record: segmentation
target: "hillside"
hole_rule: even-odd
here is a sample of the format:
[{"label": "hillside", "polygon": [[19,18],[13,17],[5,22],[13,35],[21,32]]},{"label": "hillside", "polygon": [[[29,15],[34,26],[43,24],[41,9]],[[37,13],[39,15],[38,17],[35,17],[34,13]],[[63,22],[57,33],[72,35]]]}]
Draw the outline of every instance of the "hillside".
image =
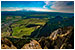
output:
[{"label": "hillside", "polygon": [[[69,14],[65,13],[56,13],[40,12],[39,13],[37,12],[33,13],[27,12],[29,14],[24,14],[26,15],[22,14],[26,12],[21,12],[21,15],[18,10],[17,14],[14,12],[13,12],[9,14],[9,13],[8,11],[7,14],[6,15],[2,15],[2,16],[6,16],[2,19],[1,26],[1,48],[4,49],[67,49],[65,48],[69,49],[73,49],[74,47],[74,18],[73,14],[67,13]],[[5,11],[4,13],[2,13],[2,14],[7,13]],[[58,15],[59,14],[61,15]]]},{"label": "hillside", "polygon": [[[13,49],[11,48],[16,49],[16,48],[21,49],[66,49],[64,48],[70,49],[74,48],[74,43],[73,45],[74,41],[74,38],[73,40],[74,34],[73,35],[74,31],[73,29],[75,29],[71,26],[64,28],[60,28],[51,33],[51,35],[47,37],[41,37],[41,38],[37,40],[32,38],[31,40],[31,38],[25,39],[27,38],[23,39],[22,37],[22,39],[16,38],[3,37],[5,38],[2,37],[1,42],[1,48],[3,49],[7,48],[5,49]],[[58,31],[59,30],[61,31]],[[61,32],[61,33],[60,34],[60,32]],[[54,35],[54,33],[55,33],[55,34]],[[58,42],[59,42],[59,43],[58,44]]]}]

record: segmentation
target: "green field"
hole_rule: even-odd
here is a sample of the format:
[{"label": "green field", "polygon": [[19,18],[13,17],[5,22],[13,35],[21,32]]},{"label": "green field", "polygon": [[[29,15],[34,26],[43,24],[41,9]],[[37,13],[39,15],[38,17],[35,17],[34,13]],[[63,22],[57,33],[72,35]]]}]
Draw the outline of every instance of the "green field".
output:
[{"label": "green field", "polygon": [[[32,18],[28,19],[24,19],[19,21],[12,24],[11,27],[13,31],[12,36],[21,37],[24,35],[28,36],[31,35],[32,32],[40,27],[40,25],[44,26],[45,24],[48,20],[49,19],[41,19],[35,18]],[[32,24],[36,25],[38,26],[25,27]]]}]

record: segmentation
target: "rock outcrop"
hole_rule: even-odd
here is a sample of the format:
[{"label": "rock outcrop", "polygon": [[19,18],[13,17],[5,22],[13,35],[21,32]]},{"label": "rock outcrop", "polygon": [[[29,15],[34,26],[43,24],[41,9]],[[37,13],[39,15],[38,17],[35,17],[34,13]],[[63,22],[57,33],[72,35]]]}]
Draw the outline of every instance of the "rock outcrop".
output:
[{"label": "rock outcrop", "polygon": [[13,44],[11,41],[6,38],[3,38],[2,36],[1,41],[1,48],[4,49],[17,49]]},{"label": "rock outcrop", "polygon": [[31,42],[30,40],[30,43],[24,45],[21,49],[42,49],[40,45],[36,40],[32,40]]},{"label": "rock outcrop", "polygon": [[42,48],[45,49],[63,49],[68,48],[72,49],[74,46],[74,38],[73,40],[74,36],[74,31],[72,30],[74,30],[72,26],[68,26],[70,27],[60,28],[51,33],[49,37],[44,37],[40,38],[39,42]]},{"label": "rock outcrop", "polygon": [[[59,28],[50,34],[50,36],[47,37],[40,37],[40,39],[37,40],[37,41],[36,40],[32,40],[32,39],[29,42],[26,42],[27,40],[26,39],[21,39],[25,41],[22,41],[20,40],[18,41],[18,39],[15,39],[16,41],[13,41],[13,43],[12,43],[12,40],[10,41],[8,38],[5,38],[3,37],[1,38],[1,47],[2,49],[17,49],[18,48],[18,49],[67,49],[68,48],[70,49],[74,48],[74,30],[72,26],[64,27],[64,28]],[[18,44],[18,45],[15,45],[15,44]],[[16,42],[16,43],[14,43],[14,42]],[[20,48],[18,48],[19,46]],[[23,42],[21,43],[21,42]],[[22,43],[24,43],[22,44]],[[13,37],[14,38],[14,37]],[[29,39],[28,40],[29,40]]]},{"label": "rock outcrop", "polygon": [[[66,36],[71,33],[71,32],[73,29],[74,28],[70,26],[66,28],[60,28],[56,30],[50,34],[50,39],[54,40],[58,38],[56,37],[62,37]],[[65,31],[65,29],[66,29],[66,30]]]}]

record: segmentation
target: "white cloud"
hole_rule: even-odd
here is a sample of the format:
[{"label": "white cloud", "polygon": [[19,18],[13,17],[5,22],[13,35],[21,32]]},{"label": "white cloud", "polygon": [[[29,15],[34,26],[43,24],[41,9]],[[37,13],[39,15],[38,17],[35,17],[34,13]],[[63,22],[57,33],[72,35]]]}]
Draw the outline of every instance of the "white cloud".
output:
[{"label": "white cloud", "polygon": [[45,7],[48,6],[50,2],[48,1],[43,2],[46,4],[43,6],[43,8],[47,8]]},{"label": "white cloud", "polygon": [[23,10],[21,8],[13,7],[7,7],[9,8],[5,7],[3,7],[2,6],[1,11],[14,11]]},{"label": "white cloud", "polygon": [[[52,9],[53,11],[53,9],[59,12],[65,12],[70,13],[74,13],[74,5],[73,1],[54,1],[56,2],[45,1],[44,3],[46,4],[42,7],[45,9],[47,9],[48,8],[49,9],[47,6],[50,6],[50,10]],[[70,4],[72,5],[67,5]]]},{"label": "white cloud", "polygon": [[[69,13],[73,13],[73,11],[69,11],[59,10],[53,10],[49,9],[51,10],[48,9],[38,8],[30,8],[26,7],[22,8],[14,7],[5,8],[7,7],[2,7],[1,11],[17,11],[21,10],[32,11],[36,11],[49,12],[60,12]],[[55,6],[55,8],[56,8],[56,7]]]}]

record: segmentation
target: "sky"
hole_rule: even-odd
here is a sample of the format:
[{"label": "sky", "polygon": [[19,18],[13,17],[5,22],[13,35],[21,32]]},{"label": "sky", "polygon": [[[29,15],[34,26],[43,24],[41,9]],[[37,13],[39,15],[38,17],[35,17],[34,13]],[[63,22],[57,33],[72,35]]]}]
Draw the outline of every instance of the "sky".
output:
[{"label": "sky", "polygon": [[72,1],[1,1],[1,11],[18,11],[22,10],[31,11],[36,11],[49,12],[59,12],[70,13],[74,13],[74,2]]}]

